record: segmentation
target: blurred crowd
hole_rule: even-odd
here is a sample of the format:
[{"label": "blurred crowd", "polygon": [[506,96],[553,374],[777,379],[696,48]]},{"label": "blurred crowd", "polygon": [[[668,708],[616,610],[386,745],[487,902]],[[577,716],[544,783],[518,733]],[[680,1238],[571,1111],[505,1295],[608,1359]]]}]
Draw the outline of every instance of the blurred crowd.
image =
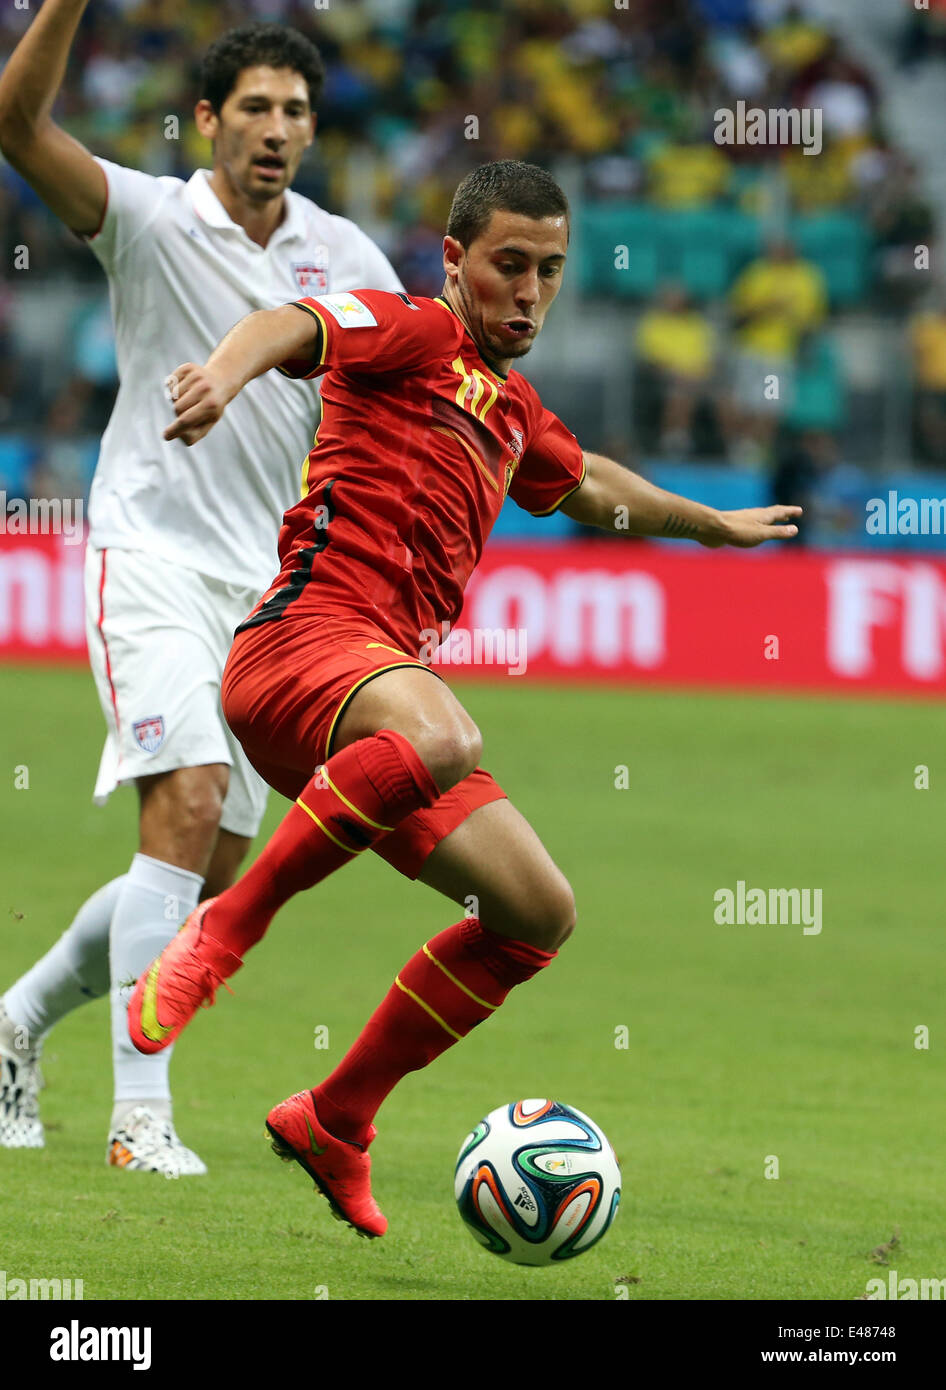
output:
[{"label": "blurred crowd", "polygon": [[[838,456],[846,419],[844,381],[832,328],[837,309],[830,278],[792,235],[796,220],[845,216],[862,226],[871,255],[861,305],[903,319],[905,345],[913,355],[916,399],[913,445],[920,460],[946,466],[946,297],[915,270],[914,247],[935,241],[936,225],[912,162],[890,139],[875,82],[808,4],[782,0],[367,0],[342,4],[277,0],[93,0],[83,19],[56,116],[94,152],[155,174],[189,175],[210,158],[191,121],[201,51],[225,28],[256,18],[291,23],[318,43],[329,69],[316,146],[295,187],[331,209],[353,214],[369,205],[374,231],[414,293],[440,292],[442,228],[455,184],[474,162],[510,157],[576,170],[584,206],[643,204],[667,213],[724,207],[757,221],[761,233],[718,293],[702,295],[678,280],[659,278],[629,312],[628,375],[635,381],[636,423],[643,453],[727,459],[770,470],[827,468]],[[0,433],[46,421],[45,441],[32,462],[31,489],[49,488],[89,462],[75,457],[75,438],[102,430],[114,389],[114,358],[105,300],[83,307],[66,338],[71,359],[54,383],[17,349],[9,313],[17,275],[7,254],[0,286]],[[64,275],[76,283],[100,281],[98,263],[0,160],[0,219],[8,244],[29,246],[32,275]],[[742,101],[752,107],[812,107],[822,111],[822,149],[814,158],[796,144],[717,144],[714,113]],[[899,59],[905,66],[946,57],[946,0],[930,0],[928,11],[906,6]],[[10,51],[33,14],[9,5],[0,9],[0,56]],[[180,138],[165,139],[168,114],[180,116]]]}]

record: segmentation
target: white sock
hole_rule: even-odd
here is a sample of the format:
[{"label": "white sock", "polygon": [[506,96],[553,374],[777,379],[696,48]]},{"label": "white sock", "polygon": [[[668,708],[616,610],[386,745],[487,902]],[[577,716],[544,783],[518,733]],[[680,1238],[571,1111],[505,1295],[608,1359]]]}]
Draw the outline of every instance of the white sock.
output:
[{"label": "white sock", "polygon": [[3,1002],[10,1017],[15,1024],[27,1029],[34,1040],[38,1040],[73,1009],[109,991],[109,935],[111,919],[125,879],[123,875],[113,880],[93,894],[80,908],[70,926],[44,956],[5,993]]},{"label": "white sock", "polygon": [[115,1087],[113,1119],[139,1103],[168,1106],[169,1119],[170,1093],[168,1072],[173,1046],[151,1056],[138,1053],[128,1035],[127,1005],[136,980],[172,939],[180,926],[197,905],[203,881],[202,876],[139,853],[135,856],[120,893],[112,919],[110,945],[113,1062]]}]

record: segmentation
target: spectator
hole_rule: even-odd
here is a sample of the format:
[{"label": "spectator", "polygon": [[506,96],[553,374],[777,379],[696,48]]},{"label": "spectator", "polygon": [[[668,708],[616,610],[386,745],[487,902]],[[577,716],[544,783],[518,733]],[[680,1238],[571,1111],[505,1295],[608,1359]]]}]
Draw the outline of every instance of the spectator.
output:
[{"label": "spectator", "polygon": [[666,454],[688,453],[692,447],[692,424],[695,410],[710,389],[716,357],[715,333],[706,316],[693,307],[685,290],[677,284],[667,284],[660,291],[655,305],[641,317],[636,334],[636,349],[638,366],[637,389],[645,413],[657,416],[657,451]]},{"label": "spectator", "polygon": [[800,259],[792,242],[784,238],[772,242],[763,256],[745,268],[730,292],[729,305],[735,340],[731,424],[737,456],[759,466],[769,455],[777,423],[794,400],[795,367],[804,335],[822,323],[827,313],[827,295],[823,276],[817,267]]},{"label": "spectator", "polygon": [[837,142],[825,141],[822,151],[816,158],[806,155],[803,148],[796,146],[786,149],[782,161],[782,172],[795,209],[802,214],[814,214],[820,211],[839,208],[850,202],[852,197],[851,164],[850,152]]},{"label": "spectator", "polygon": [[633,112],[641,129],[671,139],[684,136],[690,121],[685,90],[681,87],[672,64],[663,58],[656,58],[643,66],[638,76],[631,82],[627,94]]},{"label": "spectator", "polygon": [[767,90],[771,74],[771,67],[753,30],[741,32],[727,30],[713,37],[709,46],[710,61],[724,87],[727,100],[744,99],[748,101],[763,98]]},{"label": "spectator", "polygon": [[[876,241],[880,304],[893,310],[912,304],[926,278],[914,266],[915,246],[935,241],[934,219],[913,168],[878,131],[875,84],[826,27],[824,0],[633,0],[626,9],[587,0],[366,0],[318,7],[304,0],[106,0],[85,12],[61,98],[72,130],[108,158],[158,174],[185,174],[205,160],[206,150],[189,117],[194,95],[191,55],[249,12],[293,24],[321,45],[330,69],[330,94],[313,156],[301,169],[298,188],[326,206],[373,217],[411,288],[422,294],[439,290],[442,205],[472,162],[512,156],[544,164],[571,156],[577,227],[583,199],[619,207],[643,196],[671,211],[733,204],[732,216],[694,216],[692,234],[654,235],[642,251],[640,291],[676,275],[712,294],[756,251],[760,216],[858,209],[870,223]],[[0,344],[0,413],[9,428],[47,416],[59,393],[90,427],[110,389],[105,358],[91,385],[69,358],[74,335],[52,330],[56,343],[24,342],[21,315]],[[725,431],[749,456],[763,454],[794,384],[792,351],[772,356],[766,317],[740,307],[732,321],[741,367],[735,417],[722,406]],[[82,245],[40,206],[26,184],[0,161],[0,217],[9,245],[29,248],[31,285],[54,276],[98,290],[99,269]],[[818,158],[770,144],[715,145],[712,112],[740,100],[759,108],[821,104],[824,146]],[[712,451],[713,417],[686,376],[640,358],[639,372],[653,387],[655,445],[669,447],[685,435],[689,449]],[[946,0],[929,0],[929,11],[904,0],[904,58],[912,61],[946,53]],[[710,326],[692,307],[669,315],[664,298],[644,327],[658,338],[689,316]],[[0,13],[0,61],[31,15],[8,4]],[[938,426],[931,396],[918,410],[917,437],[928,455]],[[758,385],[758,368],[779,361],[781,401],[766,402]],[[179,138],[167,138],[166,117],[180,117]],[[609,258],[603,258],[599,292],[607,293]],[[2,281],[17,281],[9,256]],[[465,129],[470,113],[480,122],[474,136]]]},{"label": "spectator", "polygon": [[935,233],[935,223],[931,207],[919,191],[916,168],[912,161],[902,156],[894,156],[889,162],[886,180],[870,189],[866,203],[876,243],[878,291],[881,303],[894,308],[904,308],[916,299],[925,287],[923,273],[917,270],[917,252],[919,247],[931,248]]},{"label": "spectator", "polygon": [[126,116],[133,108],[137,90],[148,74],[148,66],[138,54],[126,52],[126,38],[117,30],[105,30],[96,52],[89,59],[82,76],[82,95],[92,109],[103,108],[120,116]]},{"label": "spectator", "polygon": [[[762,50],[773,65],[786,77],[790,77],[819,58],[830,45],[830,36],[826,29],[814,19],[808,17],[799,4],[789,4],[783,14],[770,24],[761,41]],[[765,23],[764,16],[760,22]]]},{"label": "spectator", "polygon": [[876,102],[874,90],[868,79],[847,60],[834,53],[820,66],[820,75],[806,88],[804,104],[822,112],[823,129],[826,137],[840,140],[865,137],[870,126]]},{"label": "spectator", "polygon": [[877,93],[875,85],[868,73],[844,52],[838,40],[832,37],[820,57],[798,72],[790,93],[793,104],[822,109],[825,137],[842,140],[862,138],[867,132],[877,108]]},{"label": "spectator", "polygon": [[648,195],[656,205],[668,208],[680,208],[700,206],[714,202],[728,190],[732,172],[730,162],[719,146],[706,140],[702,135],[693,134],[688,138],[666,143],[655,150],[648,161]]},{"label": "spectator", "polygon": [[81,435],[81,422],[85,405],[84,390],[73,382],[62,390],[50,409],[44,438],[30,475],[29,490],[31,498],[81,498],[87,494],[87,467],[88,443]]}]

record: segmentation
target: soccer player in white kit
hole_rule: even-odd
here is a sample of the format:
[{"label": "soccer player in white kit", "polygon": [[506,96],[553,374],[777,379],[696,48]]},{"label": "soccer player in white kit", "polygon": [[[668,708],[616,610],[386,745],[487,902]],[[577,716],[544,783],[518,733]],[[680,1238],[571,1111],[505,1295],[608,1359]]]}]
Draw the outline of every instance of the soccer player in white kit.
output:
[{"label": "soccer player in white kit", "polygon": [[140,846],[127,873],[97,890],[49,952],[0,998],[0,1147],[42,1147],[38,1060],[44,1036],[71,1008],[111,990],[115,1088],[106,1161],[121,1168],[184,1175],[204,1173],[205,1165],[177,1138],[172,1121],[167,1051],[145,1058],[128,1039],[126,1003],[134,980],[169,941],[200,899],[229,886],[260,824],[268,792],[221,716],[218,687],[234,631],[272,580],[281,515],[298,499],[300,474],[318,414],[316,384],[269,373],[243,392],[207,443],[192,450],[161,437],[173,414],[162,372],[168,362],[203,361],[230,327],[252,310],[280,305],[305,293],[334,293],[361,286],[398,291],[404,288],[380,249],[357,227],[289,189],[313,133],[324,71],[318,51],[300,33],[278,24],[252,24],[227,32],[208,49],[195,117],[199,133],[213,142],[213,170],[197,170],[189,180],[152,176],[94,157],[49,118],[86,0],[46,0],[0,75],[0,147],[9,162],[95,254],[108,274],[121,383],[90,491],[86,586],[88,650],[108,730],[94,795],[100,803],[121,783],[138,785]]}]

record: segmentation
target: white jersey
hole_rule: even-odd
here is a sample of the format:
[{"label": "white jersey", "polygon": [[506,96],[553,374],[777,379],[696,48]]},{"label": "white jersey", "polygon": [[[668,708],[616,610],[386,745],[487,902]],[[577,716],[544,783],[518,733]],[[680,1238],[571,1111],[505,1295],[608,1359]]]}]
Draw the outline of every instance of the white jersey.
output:
[{"label": "white jersey", "polygon": [[96,548],[141,549],[224,582],[264,591],[278,570],[276,542],[283,513],[298,500],[302,465],[312,444],[320,409],[317,384],[268,372],[245,386],[204,440],[191,447],[161,438],[174,416],[163,387],[167,375],[185,360],[203,364],[229,328],[250,312],[287,303],[302,296],[367,287],[398,292],[404,288],[381,250],[350,220],[330,214],[296,192],[286,191],[286,216],[264,249],[230,218],[211,187],[207,170],[199,170],[186,182],[174,177],[154,177],[98,158],[108,181],[108,200],[101,229],[87,241],[108,274],[120,383],[116,402],[102,441],[89,504],[90,539]]}]

